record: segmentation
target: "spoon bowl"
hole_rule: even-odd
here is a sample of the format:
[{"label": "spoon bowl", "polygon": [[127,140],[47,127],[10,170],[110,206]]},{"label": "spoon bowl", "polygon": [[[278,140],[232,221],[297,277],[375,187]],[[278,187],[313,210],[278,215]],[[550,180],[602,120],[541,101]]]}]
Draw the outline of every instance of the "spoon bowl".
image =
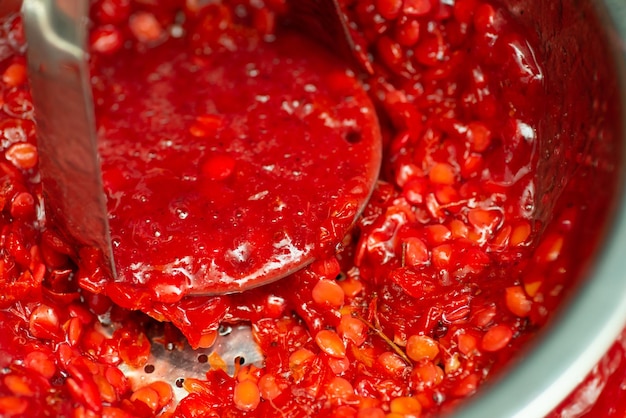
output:
[{"label": "spoon bowl", "polygon": [[[244,152],[238,138],[219,137],[230,145],[226,149],[211,148],[202,130],[213,115],[197,115],[191,136],[201,140],[196,146],[210,150],[203,158],[201,172],[191,186],[176,184],[191,195],[202,189],[203,199],[196,207],[201,215],[194,220],[199,224],[216,223],[213,229],[196,228],[188,218],[180,229],[177,218],[163,221],[158,229],[143,235],[138,223],[157,223],[145,213],[162,211],[186,196],[157,193],[166,197],[147,206],[138,206],[134,200],[116,214],[111,212],[120,202],[112,202],[111,174],[128,165],[125,159],[116,160],[116,150],[107,155],[107,148],[120,146],[97,138],[92,94],[86,54],[86,26],[88,5],[74,2],[27,0],[23,4],[23,20],[28,43],[29,70],[39,134],[40,162],[46,209],[52,227],[66,239],[80,247],[95,248],[101,255],[104,272],[116,293],[128,287],[148,286],[156,301],[171,302],[185,295],[210,295],[239,292],[280,279],[304,267],[318,257],[332,253],[364,207],[375,185],[382,156],[382,141],[372,104],[354,76],[339,78],[338,87],[344,91],[328,109],[346,107],[339,100],[355,100],[365,116],[359,128],[346,126],[336,130],[336,144],[315,141],[314,135],[292,124],[282,129],[292,129],[309,143],[299,156],[293,147],[271,151],[275,157],[291,164],[281,166],[266,179],[283,195],[267,195],[267,190],[243,190],[251,182],[229,180],[224,172],[236,160],[259,160],[268,154],[257,150],[273,146],[274,137]],[[336,1],[291,2],[294,22],[305,22],[304,31],[331,34],[337,38],[336,52],[350,60],[358,55]],[[258,200],[279,199],[298,195],[299,202],[291,211],[303,214],[303,219],[292,220],[292,230],[267,229],[278,220],[259,214],[259,225],[249,223],[237,229],[239,215],[247,211],[254,218]],[[170,168],[155,166],[152,160],[139,175],[143,182],[151,182],[150,192],[166,188],[164,176],[149,177],[146,172]],[[253,184],[258,185],[261,173],[277,162],[266,159],[262,165],[246,164],[249,170],[258,170]],[[295,167],[305,159],[311,173],[305,182],[292,177],[308,172]],[[352,162],[350,172],[340,170],[346,146]],[[206,244],[215,240],[209,236],[200,237],[205,230],[228,244],[207,248]],[[166,291],[156,281],[171,276]],[[332,181],[333,189],[318,193],[313,192]],[[142,220],[125,216],[134,211],[141,212]],[[237,103],[219,111],[223,114],[242,104]],[[146,125],[157,123],[158,116],[151,115]],[[278,217],[285,220],[294,214],[286,211]],[[323,18],[322,30],[311,24]],[[190,211],[177,207],[176,217]],[[367,63],[361,58],[357,65],[367,70]],[[324,123],[337,123],[323,113]],[[246,194],[242,200],[230,196]],[[146,253],[151,254],[146,264],[143,259]],[[100,287],[101,273],[94,286]],[[137,131],[139,126],[123,126]],[[172,116],[165,111],[162,120]],[[146,284],[145,277],[156,277]],[[311,224],[306,217],[316,218]],[[139,86],[142,80],[132,79]],[[127,193],[139,193],[137,188]],[[293,236],[294,228],[301,232]]]}]

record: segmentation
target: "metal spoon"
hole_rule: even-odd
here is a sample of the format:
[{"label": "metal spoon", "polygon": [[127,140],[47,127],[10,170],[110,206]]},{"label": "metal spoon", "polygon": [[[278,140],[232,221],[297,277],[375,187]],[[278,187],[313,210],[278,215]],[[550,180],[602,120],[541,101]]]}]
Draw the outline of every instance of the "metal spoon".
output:
[{"label": "metal spoon", "polygon": [[[40,166],[47,217],[50,225],[77,247],[91,247],[100,250],[105,265],[114,278],[116,266],[113,256],[105,196],[103,190],[95,129],[93,101],[89,79],[86,46],[89,2],[70,0],[23,0],[23,20],[28,44],[29,73],[37,123]],[[367,60],[354,44],[344,17],[336,0],[290,0],[290,17],[300,28],[328,43],[338,54],[351,57],[359,68],[369,71]],[[202,290],[202,294],[217,294],[243,290],[282,278],[288,273],[302,268],[312,261],[311,255],[289,262],[289,269],[278,267],[274,270],[264,271],[261,278],[243,278],[229,287]],[[374,188],[375,180],[369,186]]]},{"label": "metal spoon", "polygon": [[[226,372],[231,376],[235,374],[237,365],[253,364],[261,368],[264,360],[263,354],[255,343],[251,328],[247,325],[242,324],[233,326],[221,326],[214,344],[211,348],[193,350],[184,340],[177,344],[164,344],[160,342],[162,335],[148,335],[151,340],[151,351],[145,366],[140,368],[134,368],[125,363],[121,363],[119,368],[135,387],[142,387],[154,382],[166,382],[172,386],[175,404],[188,394],[183,385],[185,379],[195,379],[202,380],[206,379],[206,373],[211,370],[210,357],[216,353],[226,366]],[[112,335],[115,326],[109,326],[102,330],[105,334]]]},{"label": "metal spoon", "polygon": [[333,51],[345,58],[349,58],[357,68],[369,74],[373,74],[373,67],[365,52],[353,37],[345,16],[337,0],[287,0],[290,10],[290,15],[295,27],[299,27],[305,33],[312,35],[325,44]]}]

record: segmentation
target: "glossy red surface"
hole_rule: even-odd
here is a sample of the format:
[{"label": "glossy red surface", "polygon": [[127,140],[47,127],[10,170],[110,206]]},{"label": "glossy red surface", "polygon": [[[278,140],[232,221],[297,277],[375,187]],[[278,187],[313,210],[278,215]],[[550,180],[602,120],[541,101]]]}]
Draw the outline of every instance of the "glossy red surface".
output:
[{"label": "glossy red surface", "polygon": [[342,62],[311,41],[290,32],[274,42],[265,42],[259,34],[243,27],[229,27],[227,33],[201,38],[202,47],[219,42],[218,35],[229,39],[228,47],[212,47],[210,55],[195,53],[200,46],[185,39],[169,41],[141,55],[129,50],[97,65],[94,86],[104,181],[118,274],[107,293],[134,292],[137,299],[147,297],[156,302],[175,302],[189,294],[209,294],[240,291],[284,276],[302,267],[303,262],[333,253],[369,197],[378,174],[381,152],[380,133],[373,104],[355,77]]},{"label": "glossy red surface", "polygon": [[[549,219],[543,212],[545,179],[537,176],[538,151],[542,148],[546,74],[532,41],[506,11],[492,2],[457,0],[454,7],[435,1],[344,1],[347,14],[371,59],[375,74],[361,79],[376,107],[385,139],[385,163],[381,178],[369,204],[337,254],[321,259],[286,279],[241,294],[215,297],[155,297],[145,289],[120,288],[98,275],[98,262],[66,244],[45,225],[36,162],[35,130],[25,74],[19,17],[3,21],[0,42],[2,81],[0,188],[1,217],[0,302],[0,414],[11,416],[61,415],[84,417],[193,416],[369,417],[432,416],[456,407],[505,366],[547,320],[563,298],[577,260],[588,254],[589,239],[582,246],[584,219],[600,219],[601,208],[576,205],[588,193],[593,172],[607,169],[600,162],[581,159],[574,149],[567,149],[585,175],[567,187]],[[148,68],[159,53],[174,55],[170,65],[184,67],[222,54],[209,47],[218,27],[229,40],[231,24],[248,27],[246,38],[259,32],[270,45],[281,45],[278,23],[283,9],[281,1],[268,2],[266,8],[240,0],[203,8],[200,2],[163,1],[158,8],[144,1],[100,0],[94,5],[92,39],[101,130],[112,133],[124,120],[109,116],[125,110],[107,107],[106,97],[118,99],[123,87],[151,99],[150,86],[175,92],[169,99],[183,107],[196,90],[170,86],[183,80],[151,78],[145,88],[135,90],[133,80],[146,78],[124,64],[135,59]],[[185,379],[182,386],[191,394],[174,407],[170,381],[144,385],[128,381],[118,366],[145,367],[152,343],[146,333],[166,320],[166,338],[177,342],[180,329],[192,346],[211,346],[221,323],[249,322],[266,359],[263,367],[241,366],[233,378],[216,366],[202,380]],[[622,406],[611,398],[622,394],[623,347],[616,345],[585,383],[559,411],[570,411],[570,416],[610,416],[623,413]],[[158,157],[129,156],[128,167],[110,158],[129,149],[125,146],[103,150],[109,195],[130,176],[115,173]],[[585,407],[581,392],[609,381],[594,407]],[[203,173],[219,178],[232,164],[223,160]],[[187,53],[172,33],[184,34],[197,50]],[[196,116],[170,128],[188,136]],[[150,102],[127,98],[120,104],[134,103],[134,113]],[[177,27],[174,10],[182,7],[186,23]],[[273,49],[251,51],[261,62]],[[120,328],[107,336],[110,321]],[[149,136],[134,141],[139,150]],[[168,130],[147,128],[151,135]],[[150,191],[168,190],[157,183]],[[165,101],[154,110],[164,112]]]}]

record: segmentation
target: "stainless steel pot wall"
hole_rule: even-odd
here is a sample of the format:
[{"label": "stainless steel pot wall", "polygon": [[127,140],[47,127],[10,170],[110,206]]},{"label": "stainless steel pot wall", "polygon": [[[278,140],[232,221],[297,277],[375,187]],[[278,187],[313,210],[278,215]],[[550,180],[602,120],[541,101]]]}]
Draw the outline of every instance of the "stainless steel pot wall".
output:
[{"label": "stainless steel pot wall", "polygon": [[537,34],[545,71],[545,84],[550,96],[540,134],[542,139],[538,195],[551,197],[544,201],[540,214],[548,219],[555,198],[578,173],[581,154],[595,165],[593,188],[585,191],[579,204],[587,207],[576,272],[576,289],[539,335],[534,344],[507,370],[487,385],[479,395],[459,410],[454,417],[543,417],[559,404],[581,381],[613,343],[626,324],[626,124],[626,0],[591,1],[573,0],[514,0],[507,3],[522,23]]}]

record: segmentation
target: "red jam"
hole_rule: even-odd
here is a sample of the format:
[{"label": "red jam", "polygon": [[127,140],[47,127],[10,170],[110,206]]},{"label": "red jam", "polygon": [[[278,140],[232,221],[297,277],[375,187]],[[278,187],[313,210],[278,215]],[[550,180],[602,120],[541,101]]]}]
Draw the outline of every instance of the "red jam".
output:
[{"label": "red jam", "polygon": [[[247,159],[248,149],[232,155],[225,138],[236,141],[238,132],[283,136],[282,114],[306,111],[305,104],[317,102],[321,112],[337,112],[337,121],[356,120],[354,124],[339,123],[339,135],[315,124],[324,148],[346,174],[341,181],[364,174],[349,164],[362,143],[366,152],[374,116],[359,110],[366,101],[353,76],[320,49],[281,29],[286,7],[283,1],[229,0],[218,4],[193,1],[97,0],[92,11],[91,47],[105,178],[123,282],[115,282],[98,275],[97,259],[82,258],[46,225],[37,168],[36,135],[23,55],[25,48],[19,16],[5,17],[0,26],[0,231],[0,416],[147,417],[153,416],[402,417],[433,416],[453,409],[499,371],[547,319],[565,293],[570,265],[580,255],[579,234],[583,209],[571,204],[588,185],[574,182],[550,219],[542,215],[541,179],[537,175],[544,76],[530,41],[504,9],[489,1],[344,0],[342,4],[359,43],[371,60],[373,74],[359,77],[377,111],[385,142],[384,167],[375,191],[354,229],[331,252],[288,278],[239,294],[224,296],[184,296],[194,288],[163,268],[143,283],[131,272],[137,262],[146,274],[158,261],[203,254],[196,242],[225,254],[233,248],[208,235],[210,226],[191,233],[185,221],[200,217],[224,209],[264,192],[256,187],[270,180],[249,171],[272,163]],[[153,342],[146,336],[157,320],[173,324],[194,348],[213,345],[220,324],[249,323],[265,358],[263,366],[239,365],[233,377],[216,365],[201,379],[185,379],[179,384],[190,394],[175,405],[171,382],[140,383],[127,378],[119,367],[145,368]],[[623,347],[617,344],[562,410],[573,416],[607,416],[624,413],[620,384],[624,375]],[[345,185],[323,175],[322,193],[338,193],[331,206],[355,214]],[[584,406],[578,394],[594,387],[596,377],[609,382],[594,408]],[[281,76],[259,81],[242,73],[251,60],[262,75],[264,67]],[[223,264],[224,270],[253,268],[259,257],[247,263]],[[203,186],[201,197],[187,182],[193,178]],[[361,128],[359,141],[347,140],[356,125]],[[167,338],[176,340],[176,329],[166,324]],[[251,245],[267,237],[252,230]],[[303,164],[285,169],[311,173]],[[106,333],[109,323],[117,324],[112,336]],[[169,236],[181,245],[168,247]],[[346,153],[333,155],[337,145]],[[135,231],[124,228],[136,221]],[[269,121],[263,129],[261,114]]]},{"label": "red jam", "polygon": [[143,54],[128,50],[97,62],[94,85],[104,183],[108,198],[117,276],[114,284],[106,283],[107,294],[134,293],[137,301],[145,297],[158,302],[176,302],[186,295],[232,292],[262,284],[267,274],[280,277],[301,268],[301,261],[333,254],[368,198],[378,175],[381,146],[376,111],[354,75],[333,55],[294,32],[266,43],[256,31],[230,23],[224,16],[225,31],[209,35],[202,32],[197,43],[175,38]]}]

